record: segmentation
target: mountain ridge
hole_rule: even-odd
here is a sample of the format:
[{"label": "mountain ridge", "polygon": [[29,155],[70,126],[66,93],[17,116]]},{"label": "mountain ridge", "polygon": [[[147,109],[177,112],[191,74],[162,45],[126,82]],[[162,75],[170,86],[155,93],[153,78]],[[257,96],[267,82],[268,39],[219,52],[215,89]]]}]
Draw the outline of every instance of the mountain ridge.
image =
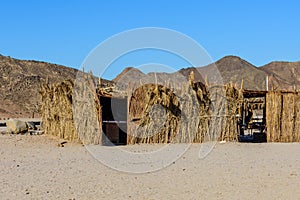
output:
[{"label": "mountain ridge", "polygon": [[[205,81],[206,76],[209,76],[211,80],[208,82],[223,84],[231,82],[240,85],[243,79],[244,81],[244,88],[252,90],[266,90],[266,77],[273,74],[267,71],[268,67],[264,68],[257,67],[245,60],[239,57],[235,56],[226,56],[215,62],[205,66],[195,67],[182,68],[176,72],[168,74],[167,76],[165,72],[156,73],[156,78],[161,81],[161,80],[172,79],[178,79],[179,82],[188,80],[189,74],[193,71],[194,73],[195,81],[201,82]],[[153,82],[153,77],[147,77],[148,74],[145,74],[139,70],[133,67],[125,68],[121,73],[117,75],[114,81],[123,81],[126,86],[129,82],[140,81],[137,79],[146,79]],[[221,78],[223,80],[218,80]]]}]

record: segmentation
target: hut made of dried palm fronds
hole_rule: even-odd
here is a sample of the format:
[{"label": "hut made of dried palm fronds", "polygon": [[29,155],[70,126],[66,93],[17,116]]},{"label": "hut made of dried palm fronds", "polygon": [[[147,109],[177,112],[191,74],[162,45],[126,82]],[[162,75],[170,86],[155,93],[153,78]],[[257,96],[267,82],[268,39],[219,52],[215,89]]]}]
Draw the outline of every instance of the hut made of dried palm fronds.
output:
[{"label": "hut made of dried palm fronds", "polygon": [[128,122],[127,135],[127,144],[144,143],[166,143],[172,140],[176,134],[178,127],[181,115],[180,106],[179,100],[173,92],[165,86],[152,84],[146,84],[136,89],[130,97],[129,104]]},{"label": "hut made of dried palm fronds", "polygon": [[208,90],[208,86],[199,82],[195,83],[191,82],[183,83],[181,90],[173,91],[165,86],[153,84],[146,84],[134,90],[129,100],[128,139],[127,144],[142,143],[165,143],[169,142],[182,143],[190,142],[199,143],[214,140],[237,140],[237,128],[236,111],[242,96],[239,91],[232,84],[228,84],[224,86],[211,86]]},{"label": "hut made of dried palm fronds", "polygon": [[72,141],[79,141],[78,135],[75,129],[73,117],[72,106],[72,101],[73,81],[67,80],[60,83],[52,84],[45,84],[41,87],[40,92],[42,99],[42,104],[41,108],[42,114],[43,127],[45,134],[53,135],[63,139],[66,139]]},{"label": "hut made of dried palm fronds", "polygon": [[[107,88],[101,88],[101,82],[98,83],[98,87],[95,86],[95,80],[91,74],[82,73],[77,76],[75,84],[70,80],[55,84],[46,84],[41,88],[42,100],[42,111],[45,133],[57,136],[66,139],[76,141],[80,141],[86,144],[102,144],[102,117],[109,113],[102,113],[102,107],[108,105],[102,105],[100,101],[101,97],[113,98],[113,95],[128,96],[127,121],[127,144],[144,143],[186,143],[190,142],[199,143],[208,141],[225,140],[230,141],[237,140],[237,127],[236,112],[242,100],[241,90],[238,90],[231,84],[219,86],[209,86],[200,82],[195,82],[191,79],[175,89],[170,86],[150,83],[151,84],[141,84],[141,86],[134,89],[128,88],[127,93],[124,91],[117,91],[113,87]],[[109,126],[106,126],[106,132],[110,131]]]},{"label": "hut made of dried palm fronds", "polygon": [[266,97],[266,115],[267,137],[267,142],[300,142],[300,93],[297,91],[268,91]]},{"label": "hut made of dried palm fronds", "polygon": [[82,73],[78,73],[74,84],[73,95],[73,113],[76,129],[83,144],[87,145],[90,144],[102,144],[102,113],[100,99],[97,91],[99,91],[100,83],[96,86],[95,79],[91,72],[87,74],[83,72]]},{"label": "hut made of dried palm fronds", "polygon": [[242,104],[243,100],[242,90],[239,90],[231,83],[228,84],[211,86],[209,90],[210,92],[210,98],[212,102],[211,115],[209,116],[210,122],[208,133],[209,137],[213,137],[217,140],[226,141],[235,141],[238,139],[237,120],[236,114],[238,110]]},{"label": "hut made of dried palm fronds", "polygon": [[45,134],[53,135],[70,141],[81,142],[84,144],[100,144],[101,142],[102,131],[101,126],[101,113],[100,100],[97,95],[94,80],[91,74],[82,73],[78,75],[75,84],[72,80],[68,80],[58,83],[51,84],[47,83],[43,85],[40,90],[40,93],[42,97],[42,106],[41,106],[43,126]]}]

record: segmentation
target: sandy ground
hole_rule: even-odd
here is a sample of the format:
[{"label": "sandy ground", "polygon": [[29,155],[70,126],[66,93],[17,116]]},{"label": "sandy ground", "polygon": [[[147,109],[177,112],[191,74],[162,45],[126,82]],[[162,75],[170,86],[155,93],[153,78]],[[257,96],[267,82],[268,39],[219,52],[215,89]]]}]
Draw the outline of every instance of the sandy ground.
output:
[{"label": "sandy ground", "polygon": [[[98,161],[81,145],[68,143],[63,147],[57,147],[58,140],[44,135],[39,136],[19,135],[0,135],[0,193],[1,199],[300,199],[300,143],[282,144],[277,143],[263,144],[249,144],[233,143],[217,144],[211,153],[204,159],[198,159],[199,144],[192,145],[186,153],[178,160],[169,166],[155,172],[140,174],[134,174],[117,171],[105,166]],[[136,145],[122,148],[137,151],[141,148],[153,148],[153,145]]]}]

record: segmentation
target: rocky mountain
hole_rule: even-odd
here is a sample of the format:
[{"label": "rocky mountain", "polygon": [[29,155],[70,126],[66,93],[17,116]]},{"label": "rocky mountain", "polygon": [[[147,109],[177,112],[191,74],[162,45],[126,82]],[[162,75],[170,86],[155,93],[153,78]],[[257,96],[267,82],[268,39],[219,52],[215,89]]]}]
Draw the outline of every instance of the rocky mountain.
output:
[{"label": "rocky mountain", "polygon": [[143,79],[145,75],[145,74],[138,69],[137,69],[133,67],[128,67],[126,68],[111,81],[116,82],[118,82],[123,81],[124,77],[127,77],[129,80],[134,79]]},{"label": "rocky mountain", "polygon": [[[223,83],[227,83],[232,82],[240,87],[242,80],[244,80],[244,87],[245,89],[254,90],[265,90],[266,88],[266,79],[267,73],[260,68],[255,66],[248,62],[238,57],[234,56],[227,56],[223,58],[214,63],[214,64],[218,70],[222,78]],[[204,73],[212,69],[210,64],[208,66],[196,68],[201,72],[199,73]],[[208,73],[213,75],[213,72]]]},{"label": "rocky mountain", "polygon": [[[242,80],[244,80],[244,88],[251,90],[266,90],[266,80],[268,76],[269,89],[289,90],[294,89],[294,84],[296,88],[300,89],[300,62],[273,62],[261,67],[257,67],[250,63],[236,56],[227,56],[214,63],[206,66],[185,68],[171,74],[163,73],[156,73],[155,76],[159,83],[168,80],[175,80],[180,83],[187,80],[191,71],[193,71],[195,75],[195,80],[202,82],[207,78],[210,84],[220,84],[232,82],[233,83],[240,87]],[[141,82],[154,82],[154,77],[153,73],[145,74],[134,68],[131,67],[126,69],[117,76],[113,81],[121,81],[125,83],[142,80]]]},{"label": "rocky mountain", "polygon": [[268,64],[261,67],[259,68],[262,70],[266,72],[269,77],[269,88],[272,89],[272,88],[277,89],[284,89],[289,90],[300,89],[300,62],[272,62]]},{"label": "rocky mountain", "polygon": [[0,81],[0,118],[11,117],[31,117],[33,113],[38,114],[38,109],[41,101],[39,93],[39,89],[40,85],[46,82],[46,78],[48,77],[50,83],[60,81],[67,79],[74,79],[77,73],[77,69],[70,68],[63,66],[44,62],[40,62],[28,60],[20,60],[0,55],[0,74],[1,72]]}]

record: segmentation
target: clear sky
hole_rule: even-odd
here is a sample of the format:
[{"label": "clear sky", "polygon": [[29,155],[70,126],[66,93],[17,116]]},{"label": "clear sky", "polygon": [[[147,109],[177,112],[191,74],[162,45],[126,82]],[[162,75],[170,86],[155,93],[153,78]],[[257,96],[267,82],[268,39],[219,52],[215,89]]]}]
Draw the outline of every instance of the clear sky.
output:
[{"label": "clear sky", "polygon": [[[35,0],[19,0],[1,1],[0,10],[1,25],[0,32],[0,54],[21,59],[39,60],[79,68],[85,58],[93,48],[109,37],[120,32],[135,28],[148,27],[160,27],[172,29],[183,33],[194,39],[205,48],[214,61],[228,55],[237,55],[257,66],[263,65],[275,60],[294,61],[300,61],[300,2],[295,0],[274,1],[268,0],[237,1],[225,0],[186,1],[166,0],[118,0],[96,1],[88,0],[84,1],[74,0]],[[106,78],[112,78],[122,70],[128,63],[119,62],[114,74],[108,74]],[[136,64],[132,60],[132,65]]]}]

